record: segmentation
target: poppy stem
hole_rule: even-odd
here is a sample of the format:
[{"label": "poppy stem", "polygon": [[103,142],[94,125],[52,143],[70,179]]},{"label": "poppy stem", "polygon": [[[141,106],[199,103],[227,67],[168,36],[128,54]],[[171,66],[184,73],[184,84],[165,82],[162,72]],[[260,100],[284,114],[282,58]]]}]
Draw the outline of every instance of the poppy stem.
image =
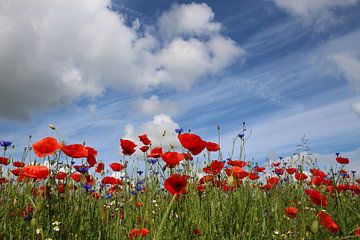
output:
[{"label": "poppy stem", "polygon": [[154,240],[156,240],[160,239],[161,234],[163,230],[164,226],[169,214],[175,199],[177,195],[175,194],[172,199],[166,210],[166,211],[163,216],[159,227],[154,238]]}]

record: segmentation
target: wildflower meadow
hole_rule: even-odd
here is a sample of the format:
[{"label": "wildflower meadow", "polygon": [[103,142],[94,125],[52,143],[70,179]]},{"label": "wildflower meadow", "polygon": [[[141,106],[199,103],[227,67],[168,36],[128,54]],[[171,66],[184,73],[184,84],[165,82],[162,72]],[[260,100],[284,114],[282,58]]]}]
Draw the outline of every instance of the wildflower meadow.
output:
[{"label": "wildflower meadow", "polygon": [[[141,146],[128,139],[119,139],[119,160],[115,162],[108,162],[97,159],[97,150],[83,143],[69,143],[56,134],[39,139],[29,139],[29,145],[25,146],[22,158],[17,160],[14,156],[15,145],[9,141],[1,141],[0,216],[1,216],[0,239],[155,239],[355,239],[360,238],[360,180],[347,166],[351,160],[339,153],[333,155],[332,164],[337,167],[326,170],[319,169],[318,163],[306,154],[294,154],[291,158],[269,159],[261,163],[245,159],[246,131],[241,132],[234,138],[233,148],[240,148],[240,155],[224,159],[219,143],[205,141],[197,134],[181,129],[174,129],[178,135],[178,146],[155,146],[145,133],[138,136]],[[55,125],[50,125],[51,129],[57,132]]]}]

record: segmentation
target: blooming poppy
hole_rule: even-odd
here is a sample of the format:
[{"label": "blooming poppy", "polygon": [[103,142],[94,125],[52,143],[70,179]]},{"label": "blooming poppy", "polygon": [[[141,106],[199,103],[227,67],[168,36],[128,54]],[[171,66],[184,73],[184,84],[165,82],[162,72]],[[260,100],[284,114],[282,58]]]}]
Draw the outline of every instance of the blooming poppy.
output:
[{"label": "blooming poppy", "polygon": [[197,155],[202,152],[202,151],[206,146],[206,142],[201,139],[198,135],[189,133],[183,133],[185,134],[180,134],[179,133],[178,138],[182,146],[190,151],[193,155]]},{"label": "blooming poppy", "polygon": [[175,195],[179,194],[186,193],[186,189],[188,176],[184,175],[172,174],[169,178],[165,180],[164,185],[164,187],[168,190],[171,195]]},{"label": "blooming poppy", "polygon": [[161,155],[161,156],[164,161],[170,166],[174,166],[179,164],[180,162],[180,161],[184,160],[184,155],[180,154],[179,154],[176,152],[166,152]]},{"label": "blooming poppy", "polygon": [[286,207],[284,211],[286,215],[290,218],[294,218],[296,217],[299,210],[295,207]]},{"label": "blooming poppy", "polygon": [[143,237],[149,234],[151,232],[146,228],[140,228],[140,230],[138,229],[134,229],[130,231],[128,235],[129,239],[135,238],[139,236],[140,233],[141,237]]},{"label": "blooming poppy", "polygon": [[215,160],[211,162],[210,166],[208,166],[204,168],[203,169],[204,172],[207,173],[211,174],[216,175],[222,170],[224,166],[224,162],[220,162],[220,161]]},{"label": "blooming poppy", "polygon": [[323,178],[327,176],[327,174],[321,170],[319,169],[310,169],[310,173],[314,174],[313,175],[313,176],[317,176]]},{"label": "blooming poppy", "polygon": [[20,176],[23,177],[38,179],[43,179],[47,178],[50,174],[49,169],[45,166],[29,165],[31,166],[26,166],[22,168],[21,169]]},{"label": "blooming poppy", "polygon": [[103,178],[101,182],[103,184],[119,185],[122,184],[121,180],[117,178],[111,176],[107,176]]},{"label": "blooming poppy", "polygon": [[297,172],[295,175],[295,179],[299,181],[303,181],[307,179],[309,177],[307,175],[301,172]]},{"label": "blooming poppy", "polygon": [[310,198],[311,200],[315,205],[327,207],[328,203],[326,199],[326,195],[323,194],[316,190],[306,189],[305,192]]},{"label": "blooming poppy", "polygon": [[278,184],[280,180],[278,177],[272,177],[268,179],[267,182],[268,183],[274,185],[274,184]]},{"label": "blooming poppy", "polygon": [[250,175],[249,174],[249,173],[244,170],[243,169],[243,168],[236,166],[235,167],[229,168],[225,170],[225,171],[227,175],[228,176],[232,176],[236,179],[242,179]]},{"label": "blooming poppy", "polygon": [[293,168],[291,167],[286,169],[287,173],[291,175],[295,173],[297,169],[298,168]]},{"label": "blooming poppy", "polygon": [[91,167],[95,166],[96,162],[97,164],[96,157],[92,155],[88,155],[90,156],[87,156],[87,162],[89,165],[89,167]]},{"label": "blooming poppy", "polygon": [[84,158],[88,156],[88,150],[84,145],[80,144],[72,144],[70,145],[64,145],[60,146],[60,149],[68,156],[72,158]]},{"label": "blooming poppy", "polygon": [[349,164],[349,159],[347,158],[341,157],[337,157],[336,160],[339,164]]},{"label": "blooming poppy", "polygon": [[250,172],[248,177],[250,180],[254,180],[259,179],[259,175],[255,173],[251,172],[251,174]]},{"label": "blooming poppy", "polygon": [[5,177],[0,177],[0,184],[4,184],[8,182],[8,179],[4,178]]},{"label": "blooming poppy", "polygon": [[0,164],[5,165],[5,166],[9,164],[10,162],[10,160],[8,158],[4,157],[0,157]]},{"label": "blooming poppy", "polygon": [[211,152],[215,152],[219,150],[220,148],[218,144],[216,143],[211,142],[207,142],[206,145],[206,149]]},{"label": "blooming poppy", "polygon": [[55,175],[55,179],[62,180],[66,178],[67,177],[67,173],[63,172],[59,172]]},{"label": "blooming poppy", "polygon": [[20,174],[21,169],[19,168],[14,169],[10,170],[14,175],[15,176],[19,176]]},{"label": "blooming poppy", "polygon": [[59,149],[60,145],[56,139],[52,137],[47,137],[40,140],[32,145],[34,152],[37,156],[41,158],[52,154]]},{"label": "blooming poppy", "polygon": [[120,171],[124,169],[125,167],[120,163],[113,163],[109,164],[109,165],[113,171]]},{"label": "blooming poppy", "polygon": [[81,175],[83,174],[79,173],[73,173],[72,175],[71,173],[71,178],[76,182],[80,182],[81,178]]},{"label": "blooming poppy", "polygon": [[283,175],[284,174],[284,170],[281,168],[277,168],[274,170],[275,174],[279,175]]},{"label": "blooming poppy", "polygon": [[358,227],[358,228],[354,230],[354,233],[355,235],[360,237],[360,227]]},{"label": "blooming poppy", "polygon": [[147,152],[149,148],[149,146],[143,146],[139,148],[141,149],[140,150],[143,152]]},{"label": "blooming poppy", "polygon": [[16,167],[24,167],[25,165],[25,163],[24,162],[16,161],[14,163],[13,161],[13,166]]},{"label": "blooming poppy", "polygon": [[193,230],[194,235],[198,236],[201,235],[201,231],[198,229],[194,229],[196,230]]},{"label": "blooming poppy", "polygon": [[91,147],[87,146],[84,147],[87,149],[88,156],[92,156],[96,157],[97,155],[97,150]]},{"label": "blooming poppy", "polygon": [[95,172],[100,173],[103,171],[105,166],[104,163],[100,162],[99,162],[96,168]]},{"label": "blooming poppy", "polygon": [[272,166],[275,167],[279,167],[281,163],[282,162],[275,162],[277,163],[272,163]]},{"label": "blooming poppy", "polygon": [[265,172],[265,167],[262,167],[256,166],[254,170],[256,172]]},{"label": "blooming poppy", "polygon": [[160,158],[163,152],[162,153],[162,148],[160,147],[155,147],[157,148],[153,148],[150,153],[150,154],[147,155],[147,157],[152,158]]},{"label": "blooming poppy", "polygon": [[124,139],[120,139],[120,144],[122,149],[122,153],[125,155],[131,156],[129,155],[131,155],[136,151],[135,148],[137,145],[133,142],[129,140]]},{"label": "blooming poppy", "polygon": [[340,229],[336,222],[331,218],[331,216],[324,212],[320,211],[318,214],[318,217],[320,217],[320,224],[326,228],[331,233],[336,233],[340,231]]},{"label": "blooming poppy", "polygon": [[212,175],[206,175],[205,177],[204,175],[201,179],[200,177],[199,183],[202,184],[209,182],[212,182],[214,180],[214,176]]},{"label": "blooming poppy", "polygon": [[243,167],[247,166],[247,162],[246,161],[234,160],[229,160],[227,163],[228,165],[233,166],[237,166],[242,168]]},{"label": "blooming poppy", "polygon": [[145,134],[138,136],[138,137],[143,144],[146,145],[150,145],[151,143],[151,142],[148,137],[147,134]]},{"label": "blooming poppy", "polygon": [[324,179],[323,178],[318,176],[314,176],[311,180],[311,184],[318,186],[320,186],[323,182]]}]

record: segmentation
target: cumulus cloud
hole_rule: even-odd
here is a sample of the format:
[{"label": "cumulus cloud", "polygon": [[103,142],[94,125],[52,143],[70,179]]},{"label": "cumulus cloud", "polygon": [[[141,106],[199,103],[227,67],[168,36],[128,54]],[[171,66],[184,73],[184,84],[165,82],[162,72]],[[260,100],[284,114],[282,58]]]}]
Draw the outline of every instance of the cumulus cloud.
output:
[{"label": "cumulus cloud", "polygon": [[140,113],[146,115],[157,115],[162,113],[166,113],[173,116],[174,115],[178,113],[178,106],[173,102],[169,100],[160,100],[160,99],[157,95],[153,95],[148,98],[141,98],[135,101],[135,107],[138,111]]},{"label": "cumulus cloud", "polygon": [[297,17],[299,17],[306,22],[310,23],[314,23],[319,25],[330,24],[335,21],[334,14],[335,9],[339,8],[343,8],[353,6],[359,2],[359,0],[315,0],[317,1],[311,0],[273,0],[278,7]]},{"label": "cumulus cloud", "polygon": [[[128,25],[123,16],[109,9],[110,0],[81,0],[75,1],[67,0],[59,1],[13,0],[15,1],[0,1],[0,117],[11,119],[26,119],[33,110],[50,110],[54,107],[67,104],[83,98],[94,98],[104,95],[109,88],[125,91],[131,90],[139,94],[164,86],[179,89],[187,89],[209,74],[218,74],[246,52],[233,41],[221,34],[221,24],[214,21],[214,14],[211,8],[204,4],[175,5],[163,14],[156,25],[141,28],[141,21],[137,20]],[[153,32],[140,29],[155,29]]]},{"label": "cumulus cloud", "polygon": [[162,145],[164,149],[169,149],[171,144],[175,146],[179,146],[179,143],[175,129],[180,127],[170,116],[164,114],[160,114],[153,117],[152,121],[145,122],[141,127],[135,128],[132,124],[128,124],[125,128],[125,134],[124,138],[132,140],[140,146],[142,145],[137,136],[141,135],[146,133],[151,140],[153,146],[158,146]]}]

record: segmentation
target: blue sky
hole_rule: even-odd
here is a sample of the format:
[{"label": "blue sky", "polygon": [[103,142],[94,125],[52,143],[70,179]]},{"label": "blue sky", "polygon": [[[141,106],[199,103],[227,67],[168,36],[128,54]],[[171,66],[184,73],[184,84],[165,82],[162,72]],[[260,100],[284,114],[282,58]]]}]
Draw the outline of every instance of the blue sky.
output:
[{"label": "blue sky", "polygon": [[225,157],[230,151],[232,138],[237,135],[244,120],[253,133],[247,144],[247,158],[262,161],[270,154],[284,156],[292,154],[304,133],[309,138],[312,151],[323,156],[324,163],[333,161],[333,153],[340,152],[351,158],[354,167],[360,167],[360,38],[360,0],[299,1],[293,0],[196,1],[94,0],[40,2],[17,0],[0,4],[0,69],[0,139],[14,141],[18,154],[27,141],[27,135],[31,133],[34,140],[54,134],[47,126],[53,122],[67,143],[85,142],[99,150],[99,159],[109,162],[120,159],[119,138],[136,139],[137,135],[147,132],[155,143],[160,141],[163,130],[167,131],[163,146],[176,143],[175,126],[190,129],[207,140],[217,140],[217,125],[221,126],[222,151]]}]

